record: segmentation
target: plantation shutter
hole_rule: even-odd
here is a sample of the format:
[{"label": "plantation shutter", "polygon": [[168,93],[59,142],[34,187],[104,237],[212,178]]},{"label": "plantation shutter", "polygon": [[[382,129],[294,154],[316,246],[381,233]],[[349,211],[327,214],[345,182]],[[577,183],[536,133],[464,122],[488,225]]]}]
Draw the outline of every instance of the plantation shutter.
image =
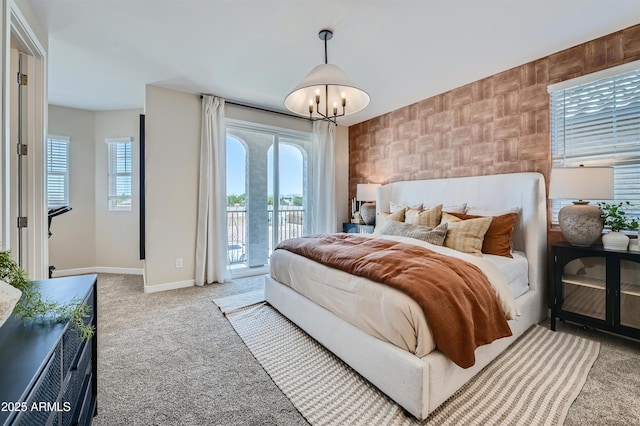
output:
[{"label": "plantation shutter", "polygon": [[[640,61],[605,71],[605,76],[599,73],[592,75],[592,81],[585,81],[585,77],[580,77],[575,85],[571,83],[575,80],[549,86],[551,124],[551,150],[553,167],[602,166],[614,166],[614,182],[615,202],[628,201],[634,206],[630,213],[640,217]],[[557,213],[563,205],[570,204],[571,200],[552,200],[553,220],[557,222]]]},{"label": "plantation shutter", "polygon": [[106,140],[109,145],[109,165],[108,188],[108,201],[110,210],[131,210],[132,186],[132,147],[131,138],[109,138]]},{"label": "plantation shutter", "polygon": [[69,138],[60,136],[49,136],[47,139],[46,156],[47,174],[47,205],[49,209],[54,208],[61,207],[69,205]]}]

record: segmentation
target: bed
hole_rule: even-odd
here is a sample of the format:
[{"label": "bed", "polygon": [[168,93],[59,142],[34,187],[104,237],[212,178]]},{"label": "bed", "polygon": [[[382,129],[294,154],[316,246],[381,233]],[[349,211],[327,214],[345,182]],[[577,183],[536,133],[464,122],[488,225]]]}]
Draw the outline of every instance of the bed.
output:
[{"label": "bed", "polygon": [[[475,349],[475,363],[470,367],[462,368],[436,348],[429,347],[429,343],[408,342],[408,348],[374,330],[369,329],[356,321],[344,319],[343,312],[338,309],[325,307],[322,298],[330,299],[334,296],[310,293],[305,296],[297,291],[324,285],[339,293],[343,291],[337,285],[340,280],[351,284],[367,279],[329,275],[324,266],[283,250],[276,250],[272,256],[272,272],[265,277],[265,298],[269,303],[418,419],[423,419],[504,350],[530,327],[547,317],[545,292],[546,226],[546,196],[543,176],[537,173],[516,173],[474,177],[396,182],[381,186],[378,191],[377,202],[378,216],[389,210],[392,203],[409,206],[417,204],[450,206],[466,205],[476,212],[517,211],[517,220],[513,234],[513,262],[496,258],[490,267],[507,272],[509,282],[516,283],[511,289],[519,315],[507,322],[512,334]],[[501,266],[500,262],[520,265],[521,272]],[[350,302],[339,302],[344,312],[352,309]],[[323,277],[330,277],[327,283],[319,284]],[[370,286],[382,286],[371,282]]]}]

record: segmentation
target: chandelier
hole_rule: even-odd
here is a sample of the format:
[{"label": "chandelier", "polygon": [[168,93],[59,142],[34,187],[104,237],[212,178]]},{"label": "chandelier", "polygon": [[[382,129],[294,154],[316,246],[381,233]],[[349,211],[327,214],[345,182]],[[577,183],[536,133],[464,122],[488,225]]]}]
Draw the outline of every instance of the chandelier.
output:
[{"label": "chandelier", "polygon": [[324,41],[325,62],[313,68],[285,99],[285,106],[291,111],[299,115],[308,116],[310,120],[326,120],[337,124],[337,118],[343,116],[355,113],[363,109],[369,104],[370,96],[364,91],[358,88],[354,82],[337,65],[327,63],[327,41],[333,37],[333,31],[326,29],[319,31],[319,38]]}]

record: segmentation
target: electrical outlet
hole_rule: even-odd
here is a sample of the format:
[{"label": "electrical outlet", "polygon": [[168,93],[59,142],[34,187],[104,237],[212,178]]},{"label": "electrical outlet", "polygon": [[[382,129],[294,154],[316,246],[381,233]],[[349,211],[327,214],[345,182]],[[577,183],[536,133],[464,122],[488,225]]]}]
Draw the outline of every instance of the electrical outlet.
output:
[{"label": "electrical outlet", "polygon": [[183,268],[183,259],[181,258],[176,258],[175,261],[175,268],[178,269]]}]

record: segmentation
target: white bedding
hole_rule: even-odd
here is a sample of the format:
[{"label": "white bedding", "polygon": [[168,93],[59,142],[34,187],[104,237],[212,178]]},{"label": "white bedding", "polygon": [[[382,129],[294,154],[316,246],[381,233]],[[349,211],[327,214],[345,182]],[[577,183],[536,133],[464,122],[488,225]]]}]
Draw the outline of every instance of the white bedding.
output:
[{"label": "white bedding", "polygon": [[523,251],[512,251],[513,258],[510,258],[502,256],[484,254],[483,258],[496,266],[505,276],[514,298],[517,298],[529,291],[528,271],[529,267],[527,259]]},{"label": "white bedding", "polygon": [[[322,265],[285,250],[275,250],[270,259],[271,276],[276,280],[290,287],[307,298],[367,333],[382,340],[389,342],[419,357],[423,357],[435,349],[435,342],[432,333],[427,324],[423,311],[413,299],[396,289]],[[434,251],[460,258],[476,265],[486,274],[495,290],[499,301],[508,319],[514,319],[519,313],[513,291],[520,295],[525,287],[528,288],[526,259],[522,253],[514,253],[514,259],[497,256],[488,256],[478,257],[410,238],[384,235],[376,237],[420,245]],[[508,282],[508,277],[515,285],[512,291]]]}]

